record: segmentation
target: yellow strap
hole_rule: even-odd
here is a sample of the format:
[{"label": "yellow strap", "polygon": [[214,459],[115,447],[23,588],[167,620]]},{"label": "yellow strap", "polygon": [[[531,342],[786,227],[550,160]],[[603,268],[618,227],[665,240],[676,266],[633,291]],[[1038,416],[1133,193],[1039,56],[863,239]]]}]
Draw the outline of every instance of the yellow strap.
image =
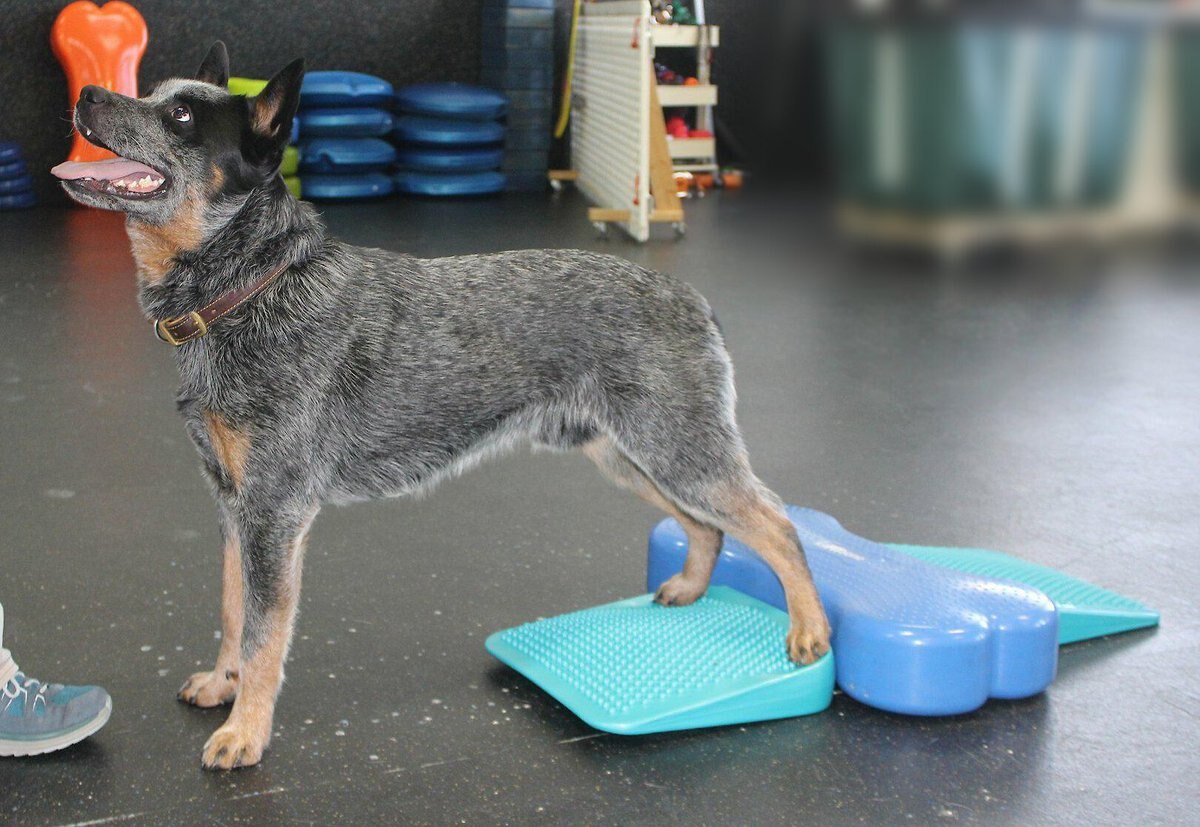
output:
[{"label": "yellow strap", "polygon": [[575,0],[569,43],[569,49],[559,118],[556,125],[554,135],[556,139],[562,137],[567,127],[570,116],[571,99],[578,24],[580,13],[581,0]]}]

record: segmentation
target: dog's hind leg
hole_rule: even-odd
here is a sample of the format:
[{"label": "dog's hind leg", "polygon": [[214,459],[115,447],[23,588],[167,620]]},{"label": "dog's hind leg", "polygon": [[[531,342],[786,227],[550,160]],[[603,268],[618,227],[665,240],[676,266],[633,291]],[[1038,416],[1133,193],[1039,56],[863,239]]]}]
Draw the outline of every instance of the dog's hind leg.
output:
[{"label": "dog's hind leg", "polygon": [[220,504],[221,527],[224,540],[222,590],[222,637],[219,651],[213,671],[194,673],[180,689],[177,696],[182,701],[201,707],[212,707],[232,702],[237,694],[243,617],[242,561],[238,529],[229,506],[222,500]]},{"label": "dog's hind leg", "polygon": [[[808,664],[829,650],[830,629],[797,535],[780,502],[753,474],[730,406],[713,393],[709,398],[688,396],[688,387],[675,387],[675,396],[623,412],[611,439],[634,466],[642,470],[665,498],[700,524],[725,532],[752,547],[774,571],[784,589],[791,625],[787,640],[788,655],[797,662]],[[703,558],[692,569],[698,575],[711,573],[712,564],[701,565]]]},{"label": "dog's hind leg", "polygon": [[239,519],[243,586],[243,619],[237,696],[228,720],[210,737],[203,750],[202,763],[207,768],[229,769],[258,763],[270,739],[275,701],[283,679],[283,666],[290,643],[299,598],[303,555],[309,529],[318,509],[312,507],[277,513],[267,520]]},{"label": "dog's hind leg", "polygon": [[666,497],[654,482],[643,472],[606,436],[583,445],[582,452],[595,462],[602,472],[615,483],[634,492],[647,502],[664,511],[680,523],[688,538],[688,548],[683,570],[663,583],[656,593],[655,600],[665,605],[688,605],[702,596],[707,589],[723,538],[722,531],[695,519]]}]

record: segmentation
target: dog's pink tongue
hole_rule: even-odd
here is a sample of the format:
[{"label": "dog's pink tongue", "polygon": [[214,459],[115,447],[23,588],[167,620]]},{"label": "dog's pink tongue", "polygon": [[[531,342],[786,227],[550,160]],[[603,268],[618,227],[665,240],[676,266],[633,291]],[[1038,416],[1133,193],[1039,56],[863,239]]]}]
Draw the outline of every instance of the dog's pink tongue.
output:
[{"label": "dog's pink tongue", "polygon": [[60,179],[69,180],[88,178],[113,181],[131,175],[151,175],[157,178],[162,177],[148,165],[119,157],[106,160],[87,162],[64,162],[52,168],[51,173]]}]

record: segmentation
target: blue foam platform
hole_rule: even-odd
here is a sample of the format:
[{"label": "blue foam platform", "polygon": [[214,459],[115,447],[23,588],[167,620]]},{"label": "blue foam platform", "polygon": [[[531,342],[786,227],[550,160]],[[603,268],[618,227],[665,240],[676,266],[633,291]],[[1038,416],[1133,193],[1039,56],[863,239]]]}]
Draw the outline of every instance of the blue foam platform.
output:
[{"label": "blue foam platform", "polygon": [[370,106],[387,104],[395,93],[391,83],[374,76],[362,73],[346,71],[313,71],[305,74],[302,82],[300,103],[302,107],[347,106]]},{"label": "blue foam platform", "polygon": [[362,107],[314,109],[303,110],[298,116],[300,134],[306,137],[382,137],[391,132],[394,122],[393,115],[388,111],[376,108]]},{"label": "blue foam platform", "polygon": [[396,164],[408,170],[431,172],[476,172],[498,169],[503,161],[504,153],[502,148],[421,148],[407,146],[398,148]]},{"label": "blue foam platform", "polygon": [[456,120],[445,118],[434,118],[412,115],[405,115],[397,118],[395,122],[394,135],[399,140],[412,143],[431,145],[473,146],[494,144],[503,140],[505,132],[504,125],[491,121]]},{"label": "blue foam platform", "polygon": [[[847,694],[864,703],[888,711],[919,715],[950,715],[973,711],[991,698],[1020,698],[1035,695],[1050,685],[1056,673],[1058,617],[1053,602],[1039,590],[1018,583],[982,577],[929,564],[891,548],[850,534],[832,517],[812,510],[788,507],[788,515],[795,524],[832,626],[838,683]],[[786,605],[779,581],[758,555],[734,539],[725,540],[713,577],[712,584],[730,586],[782,609]],[[647,584],[651,592],[681,568],[686,552],[686,535],[676,522],[667,519],[651,532]]]},{"label": "blue foam platform", "polygon": [[395,146],[378,138],[317,138],[301,142],[300,148],[300,171],[307,173],[357,173],[384,170],[394,162],[396,154]]},{"label": "blue foam platform", "polygon": [[588,724],[600,730],[629,735],[741,723],[810,714],[826,709],[832,698],[834,666],[831,654],[804,668],[789,661],[781,644],[789,624],[785,613],[731,589],[716,587],[690,607],[666,608],[654,603],[650,594],[527,624],[492,634],[484,644],[491,654],[529,678]]},{"label": "blue foam platform", "polygon": [[1059,618],[1058,643],[1062,645],[1103,636],[1156,626],[1161,618],[1158,612],[1132,599],[1047,567],[999,552],[972,548],[955,548],[889,544],[893,548],[933,564],[987,577],[1012,580],[1037,588],[1048,596],[1055,604]]},{"label": "blue foam platform", "polygon": [[37,202],[35,194],[30,191],[17,193],[0,195],[0,210],[8,210],[29,208],[35,206]]},{"label": "blue foam platform", "polygon": [[33,181],[31,177],[27,175],[8,178],[0,178],[0,194],[11,194],[29,191],[33,189]]},{"label": "blue foam platform", "polygon": [[395,106],[404,113],[442,118],[492,120],[504,116],[507,106],[507,98],[495,90],[458,83],[433,83],[406,86],[395,93]]},{"label": "blue foam platform", "polygon": [[498,193],[505,189],[506,179],[504,173],[493,171],[466,173],[431,173],[406,171],[396,173],[393,178],[397,190],[405,193],[440,197],[482,195]]},{"label": "blue foam platform", "polygon": [[391,194],[394,190],[393,182],[386,174],[374,172],[360,174],[340,175],[317,174],[305,175],[300,180],[302,194],[305,199],[322,200],[344,200],[382,197]]}]

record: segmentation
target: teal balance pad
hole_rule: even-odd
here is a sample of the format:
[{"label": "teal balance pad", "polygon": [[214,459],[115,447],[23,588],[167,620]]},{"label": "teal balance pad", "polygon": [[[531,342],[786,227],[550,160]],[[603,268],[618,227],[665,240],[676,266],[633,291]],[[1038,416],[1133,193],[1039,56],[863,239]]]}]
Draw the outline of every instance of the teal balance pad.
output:
[{"label": "teal balance pad", "polygon": [[1058,644],[1065,644],[1155,626],[1159,623],[1159,613],[1129,598],[1050,568],[999,552],[972,548],[955,548],[889,544],[893,548],[930,563],[956,570],[991,578],[1011,580],[1037,588],[1048,596],[1055,604],[1059,617]]},{"label": "teal balance pad", "polygon": [[649,594],[518,626],[491,635],[484,644],[490,653],[531,680],[592,727],[608,732],[630,735],[742,723],[811,714],[824,710],[831,702],[835,672],[832,654],[802,668],[788,659],[783,642],[789,625],[786,613],[730,588],[715,586],[692,606],[666,608],[655,603]]}]

